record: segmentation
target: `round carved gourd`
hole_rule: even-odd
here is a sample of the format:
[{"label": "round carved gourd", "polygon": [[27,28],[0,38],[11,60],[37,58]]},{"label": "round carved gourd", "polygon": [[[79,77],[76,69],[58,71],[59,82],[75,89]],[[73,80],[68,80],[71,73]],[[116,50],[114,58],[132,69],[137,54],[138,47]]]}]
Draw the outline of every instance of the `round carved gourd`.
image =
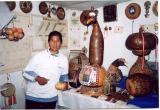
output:
[{"label": "round carved gourd", "polygon": [[[128,49],[132,51],[133,53],[134,54],[138,56],[142,56],[143,54],[142,55],[143,49],[143,45],[144,45],[144,55],[148,55],[151,51],[152,50],[156,48],[156,44],[158,43],[158,39],[156,35],[155,35],[151,33],[147,32],[142,33],[140,32],[138,33],[134,33],[128,36],[128,37],[125,44],[127,48]],[[143,33],[144,39],[144,43],[143,42],[142,35]]]},{"label": "round carved gourd", "polygon": [[47,13],[49,9],[47,3],[45,2],[41,2],[39,5],[39,10],[41,14],[46,14]]},{"label": "round carved gourd", "polygon": [[62,7],[58,7],[56,12],[58,19],[63,20],[65,17],[65,11]]},{"label": "round carved gourd", "polygon": [[83,66],[81,71],[79,75],[79,80],[82,85],[87,86],[96,87],[103,86],[104,82],[104,80],[106,72],[105,68],[104,68],[101,66],[92,66],[87,65]]},{"label": "round carved gourd", "polygon": [[85,10],[81,13],[80,18],[80,20],[83,25],[87,26],[91,25],[87,23],[87,21],[89,18],[90,17],[89,14],[91,11],[92,10]]},{"label": "round carved gourd", "polygon": [[158,37],[154,34],[148,32],[144,32],[144,28],[140,26],[139,33],[134,33],[128,36],[128,37],[125,44],[127,49],[131,50],[134,55],[138,56],[138,58],[134,65],[131,68],[129,72],[129,76],[135,74],[135,73],[139,73],[148,75],[153,76],[153,72],[152,71],[148,66],[146,63],[145,56],[150,54],[151,50],[156,49],[156,47],[158,43]]},{"label": "round carved gourd", "polygon": [[126,88],[129,93],[134,96],[143,96],[148,94],[152,91],[153,87],[153,82],[151,77],[147,75],[139,73],[136,73],[136,74],[129,76],[127,80],[126,81]]}]

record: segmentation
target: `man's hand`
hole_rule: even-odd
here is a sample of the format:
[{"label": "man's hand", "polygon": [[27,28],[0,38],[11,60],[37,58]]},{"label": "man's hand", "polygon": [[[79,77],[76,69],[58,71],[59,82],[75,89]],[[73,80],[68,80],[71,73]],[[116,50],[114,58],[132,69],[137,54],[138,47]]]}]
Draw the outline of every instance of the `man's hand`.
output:
[{"label": "man's hand", "polygon": [[41,85],[43,85],[47,84],[48,81],[49,80],[43,77],[38,76],[34,79]]}]

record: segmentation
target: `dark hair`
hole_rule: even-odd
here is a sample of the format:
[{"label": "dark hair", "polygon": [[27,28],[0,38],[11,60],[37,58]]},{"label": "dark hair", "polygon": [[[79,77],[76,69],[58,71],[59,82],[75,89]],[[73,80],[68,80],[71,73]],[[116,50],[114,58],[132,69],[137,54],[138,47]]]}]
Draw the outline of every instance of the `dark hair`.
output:
[{"label": "dark hair", "polygon": [[61,44],[63,42],[62,35],[60,32],[56,31],[52,31],[52,33],[51,31],[48,37],[48,42],[51,40],[52,36],[56,36],[59,37]]}]

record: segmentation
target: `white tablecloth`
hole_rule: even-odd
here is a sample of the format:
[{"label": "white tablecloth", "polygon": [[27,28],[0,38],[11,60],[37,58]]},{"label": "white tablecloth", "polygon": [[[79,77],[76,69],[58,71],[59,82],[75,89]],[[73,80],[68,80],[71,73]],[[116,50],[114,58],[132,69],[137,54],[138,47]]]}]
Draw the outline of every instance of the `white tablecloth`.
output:
[{"label": "white tablecloth", "polygon": [[92,97],[82,94],[78,94],[80,93],[75,92],[75,89],[70,89],[72,90],[64,91],[59,91],[58,96],[58,105],[69,108],[74,109],[91,108],[139,108],[133,105],[125,105],[127,104],[121,101],[114,103],[107,101],[106,101],[102,98],[97,98],[99,99]]}]

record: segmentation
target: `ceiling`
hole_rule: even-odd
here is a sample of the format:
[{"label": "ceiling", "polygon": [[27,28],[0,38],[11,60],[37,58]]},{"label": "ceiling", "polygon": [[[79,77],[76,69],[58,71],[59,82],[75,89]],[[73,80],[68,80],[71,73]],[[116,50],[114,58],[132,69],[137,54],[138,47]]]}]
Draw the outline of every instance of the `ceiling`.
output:
[{"label": "ceiling", "polygon": [[49,1],[51,4],[61,6],[65,8],[76,10],[80,10],[80,11],[84,10],[89,9],[93,6],[95,9],[101,7],[113,4],[115,4],[125,2],[130,0],[102,0],[104,1],[101,0],[97,1],[99,0],[95,0],[81,1],[83,0],[75,1],[70,1],[64,0],[66,1]]}]

